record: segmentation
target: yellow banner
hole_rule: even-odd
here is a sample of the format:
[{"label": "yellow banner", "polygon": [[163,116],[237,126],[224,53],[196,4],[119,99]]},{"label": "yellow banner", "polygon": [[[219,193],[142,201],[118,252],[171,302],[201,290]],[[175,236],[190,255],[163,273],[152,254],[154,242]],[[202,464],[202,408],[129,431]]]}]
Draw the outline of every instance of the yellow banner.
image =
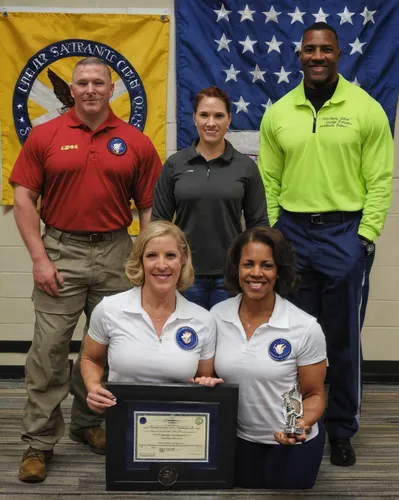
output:
[{"label": "yellow banner", "polygon": [[[105,61],[110,67],[115,88],[115,92],[110,104],[116,115],[149,135],[163,162],[166,155],[166,107],[169,33],[169,16],[159,15],[61,14],[57,13],[8,13],[7,17],[0,17],[0,38],[2,46],[0,81],[0,109],[2,152],[2,204],[13,205],[13,191],[8,179],[18,154],[32,127],[56,117],[69,109],[71,104],[68,88],[76,62],[84,57],[95,56]],[[133,234],[137,232],[137,220],[131,228]]]}]

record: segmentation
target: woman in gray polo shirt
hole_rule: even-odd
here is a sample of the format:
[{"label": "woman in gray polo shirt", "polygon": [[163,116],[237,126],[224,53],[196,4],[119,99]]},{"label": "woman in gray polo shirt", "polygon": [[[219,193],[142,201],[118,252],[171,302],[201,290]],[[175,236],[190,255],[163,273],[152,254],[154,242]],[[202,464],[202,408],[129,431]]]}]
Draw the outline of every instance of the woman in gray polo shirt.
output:
[{"label": "woman in gray polo shirt", "polygon": [[[211,311],[217,326],[217,344],[215,362],[216,372],[226,383],[239,383],[239,404],[236,474],[237,486],[251,488],[290,489],[309,488],[314,485],[322,457],[325,438],[323,425],[319,423],[325,408],[324,381],[326,369],[326,351],[324,335],[316,319],[299,309],[281,296],[294,290],[297,283],[294,250],[277,229],[258,227],[246,231],[237,237],[228,252],[225,279],[232,289],[240,294],[216,305]],[[298,434],[284,434],[285,420],[283,413],[284,394],[288,393],[298,384],[303,398],[303,416],[296,421],[296,425],[303,431]]]},{"label": "woman in gray polo shirt", "polygon": [[242,231],[241,220],[243,215],[247,229],[256,226],[269,225],[266,210],[265,192],[257,166],[253,160],[237,151],[224,137],[231,121],[230,100],[224,91],[214,86],[200,91],[195,98],[193,119],[199,136],[190,147],[177,152],[168,158],[158,179],[154,192],[152,215],[153,220],[173,220],[184,231],[192,251],[195,279],[193,286],[183,294],[187,299],[209,310],[213,305],[227,298],[228,294],[223,285],[223,267],[228,247],[236,236]]}]

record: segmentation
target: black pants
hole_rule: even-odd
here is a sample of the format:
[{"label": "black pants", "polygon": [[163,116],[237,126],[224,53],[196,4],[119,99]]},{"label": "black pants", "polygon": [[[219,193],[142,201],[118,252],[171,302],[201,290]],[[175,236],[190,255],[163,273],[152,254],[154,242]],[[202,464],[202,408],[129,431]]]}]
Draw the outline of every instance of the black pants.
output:
[{"label": "black pants", "polygon": [[324,427],[320,422],[318,435],[307,443],[295,445],[272,445],[250,442],[237,437],[236,464],[236,486],[244,488],[287,489],[306,489],[314,486],[321,462],[323,454],[325,439],[325,432]]}]

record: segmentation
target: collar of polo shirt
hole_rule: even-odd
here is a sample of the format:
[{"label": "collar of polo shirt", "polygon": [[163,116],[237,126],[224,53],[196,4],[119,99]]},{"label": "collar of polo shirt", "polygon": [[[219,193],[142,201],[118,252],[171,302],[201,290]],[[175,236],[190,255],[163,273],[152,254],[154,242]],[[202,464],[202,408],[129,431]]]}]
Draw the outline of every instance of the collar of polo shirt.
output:
[{"label": "collar of polo shirt", "polygon": [[[275,294],[276,298],[275,302],[275,306],[272,315],[269,320],[268,325],[274,328],[279,329],[290,329],[290,322],[289,315],[286,302],[277,294]],[[239,309],[241,302],[243,293],[241,293],[235,297],[231,302],[231,307],[227,310],[223,311],[223,317],[221,317],[222,320],[227,322],[232,323],[240,322],[239,313]]]},{"label": "collar of polo shirt", "polygon": [[[134,287],[125,295],[123,303],[121,305],[121,309],[125,312],[136,313],[141,315],[145,312],[142,306],[141,295],[142,287]],[[189,304],[187,300],[179,293],[176,290],[176,308],[172,315],[179,319],[191,319],[193,316],[192,312],[188,306]]]}]

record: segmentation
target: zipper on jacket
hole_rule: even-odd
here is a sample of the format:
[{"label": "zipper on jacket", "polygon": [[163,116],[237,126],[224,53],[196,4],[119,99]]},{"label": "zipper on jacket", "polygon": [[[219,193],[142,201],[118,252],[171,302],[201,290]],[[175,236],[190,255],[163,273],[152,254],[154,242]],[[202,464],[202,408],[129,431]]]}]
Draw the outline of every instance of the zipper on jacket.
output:
[{"label": "zipper on jacket", "polygon": [[210,180],[210,165],[208,162],[207,171],[207,180]]},{"label": "zipper on jacket", "polygon": [[313,115],[313,128],[312,133],[315,133],[316,131],[316,115]]}]

